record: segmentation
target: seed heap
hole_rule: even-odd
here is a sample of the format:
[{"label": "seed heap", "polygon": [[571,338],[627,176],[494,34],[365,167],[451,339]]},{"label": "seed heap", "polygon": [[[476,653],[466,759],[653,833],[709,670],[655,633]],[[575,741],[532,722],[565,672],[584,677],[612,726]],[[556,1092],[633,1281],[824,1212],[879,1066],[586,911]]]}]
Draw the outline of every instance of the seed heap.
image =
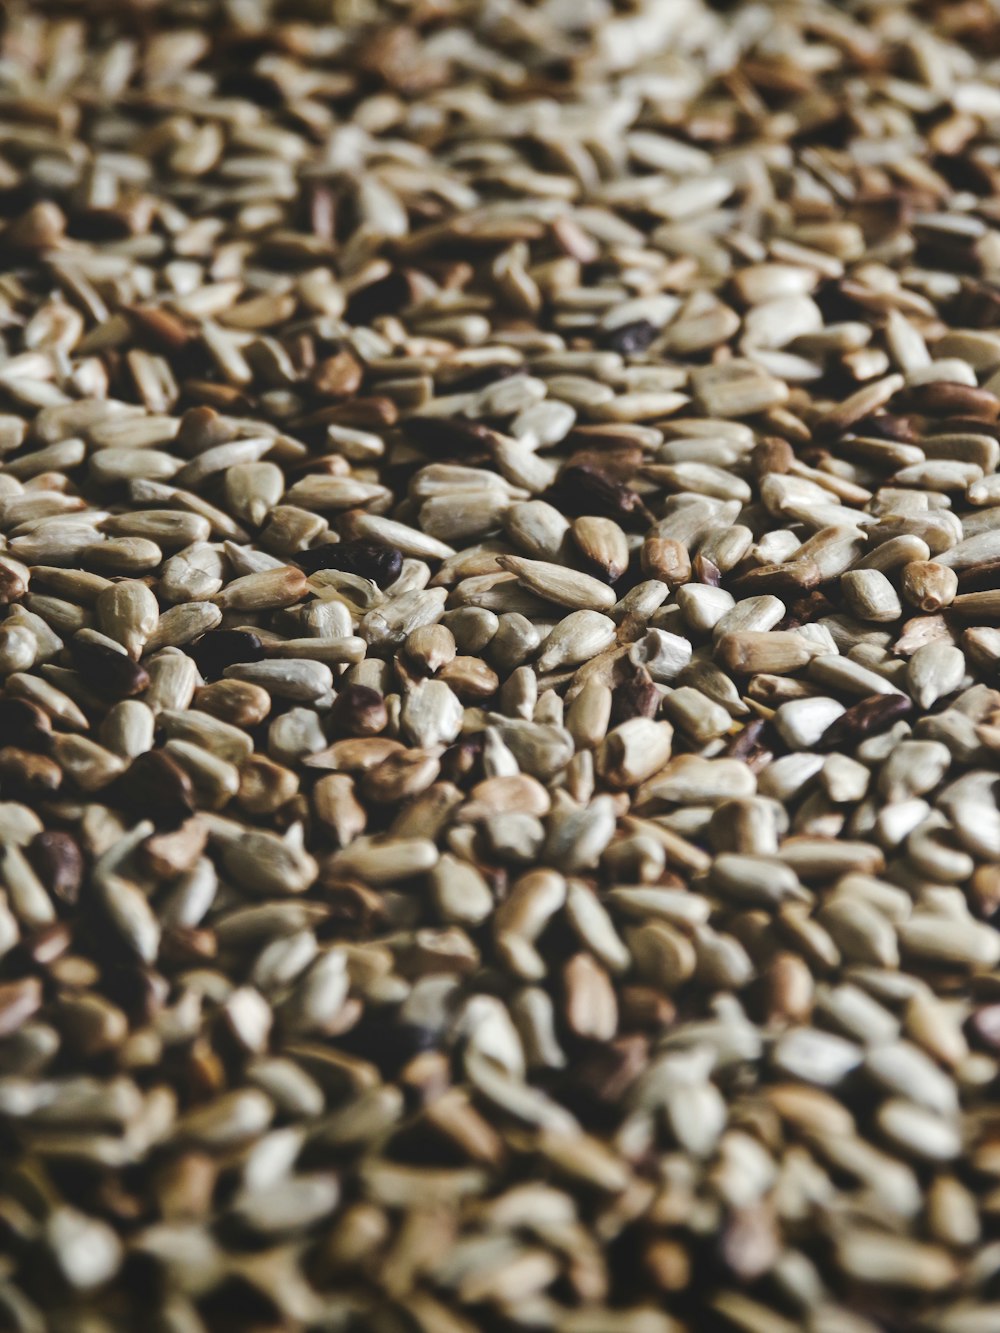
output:
[{"label": "seed heap", "polygon": [[1000,811],[1000,19],[990,0],[747,3],[713,9],[701,0],[325,0],[183,0],[94,7],[12,0],[0,50],[0,1324],[19,1333],[343,1331],[347,1333],[997,1333],[1000,1294]]}]

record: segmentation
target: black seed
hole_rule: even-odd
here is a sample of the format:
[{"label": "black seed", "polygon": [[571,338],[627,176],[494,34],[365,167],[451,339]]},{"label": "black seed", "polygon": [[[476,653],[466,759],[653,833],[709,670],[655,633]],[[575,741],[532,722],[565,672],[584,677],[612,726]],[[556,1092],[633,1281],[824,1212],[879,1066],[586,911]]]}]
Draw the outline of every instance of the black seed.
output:
[{"label": "black seed", "polygon": [[193,658],[203,677],[208,681],[221,676],[226,668],[236,663],[259,662],[265,655],[261,639],[251,631],[229,630],[209,630],[186,648],[186,652]]},{"label": "black seed", "polygon": [[439,1040],[434,1032],[424,1027],[380,1017],[370,1017],[339,1039],[337,1045],[351,1053],[357,1053],[378,1066],[386,1078],[395,1073],[412,1058],[424,1051],[434,1049]]},{"label": "black seed", "polygon": [[658,335],[659,329],[648,320],[640,319],[615,327],[604,339],[604,346],[625,356],[645,350]]},{"label": "black seed", "polygon": [[372,580],[381,588],[386,588],[398,578],[402,568],[403,554],[395,547],[381,546],[375,543],[358,539],[321,545],[308,550],[295,553],[291,558],[308,574],[327,569],[334,569]]},{"label": "black seed", "polygon": [[95,693],[109,699],[118,700],[139,694],[149,685],[149,677],[145,668],[128,656],[102,644],[74,638],[70,646],[73,663],[84,685]]},{"label": "black seed", "polygon": [[398,270],[355,291],[348,302],[346,317],[351,324],[366,324],[380,316],[396,312],[412,302],[412,285],[405,273]]}]

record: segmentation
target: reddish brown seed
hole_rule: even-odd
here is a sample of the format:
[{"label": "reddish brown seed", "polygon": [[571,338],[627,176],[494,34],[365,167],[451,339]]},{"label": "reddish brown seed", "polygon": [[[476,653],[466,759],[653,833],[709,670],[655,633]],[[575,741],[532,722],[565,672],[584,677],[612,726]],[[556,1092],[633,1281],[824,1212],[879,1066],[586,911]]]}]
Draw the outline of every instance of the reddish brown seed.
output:
[{"label": "reddish brown seed", "polygon": [[330,712],[331,721],[338,733],[353,736],[374,736],[383,731],[389,719],[384,699],[376,690],[361,685],[349,685],[340,692]]}]

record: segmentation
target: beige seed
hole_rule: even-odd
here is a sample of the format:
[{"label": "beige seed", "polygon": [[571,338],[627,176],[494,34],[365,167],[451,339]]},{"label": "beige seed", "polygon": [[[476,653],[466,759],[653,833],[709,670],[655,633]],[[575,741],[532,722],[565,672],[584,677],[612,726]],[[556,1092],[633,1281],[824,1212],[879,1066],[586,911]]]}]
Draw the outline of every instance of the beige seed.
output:
[{"label": "beige seed", "polygon": [[126,579],[116,583],[99,593],[95,605],[98,626],[108,635],[122,644],[130,655],[136,659],[141,656],[147,641],[157,626],[159,619],[159,608],[154,594],[144,582]]},{"label": "beige seed", "polygon": [[511,556],[499,556],[496,563],[513,574],[523,586],[543,598],[571,608],[596,610],[613,607],[617,599],[613,590],[592,577],[566,567],[543,561]]}]

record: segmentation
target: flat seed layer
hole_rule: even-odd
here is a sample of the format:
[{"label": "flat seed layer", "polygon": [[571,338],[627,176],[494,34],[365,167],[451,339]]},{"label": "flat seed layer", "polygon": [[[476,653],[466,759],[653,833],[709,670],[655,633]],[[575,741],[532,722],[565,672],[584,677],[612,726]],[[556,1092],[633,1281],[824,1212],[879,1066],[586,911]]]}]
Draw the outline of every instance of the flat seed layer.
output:
[{"label": "flat seed layer", "polygon": [[524,1333],[997,1333],[1000,815],[1000,17],[987,0],[809,2],[364,0],[150,0],[139,7],[11,0],[0,41],[0,1327],[20,1333]]}]

